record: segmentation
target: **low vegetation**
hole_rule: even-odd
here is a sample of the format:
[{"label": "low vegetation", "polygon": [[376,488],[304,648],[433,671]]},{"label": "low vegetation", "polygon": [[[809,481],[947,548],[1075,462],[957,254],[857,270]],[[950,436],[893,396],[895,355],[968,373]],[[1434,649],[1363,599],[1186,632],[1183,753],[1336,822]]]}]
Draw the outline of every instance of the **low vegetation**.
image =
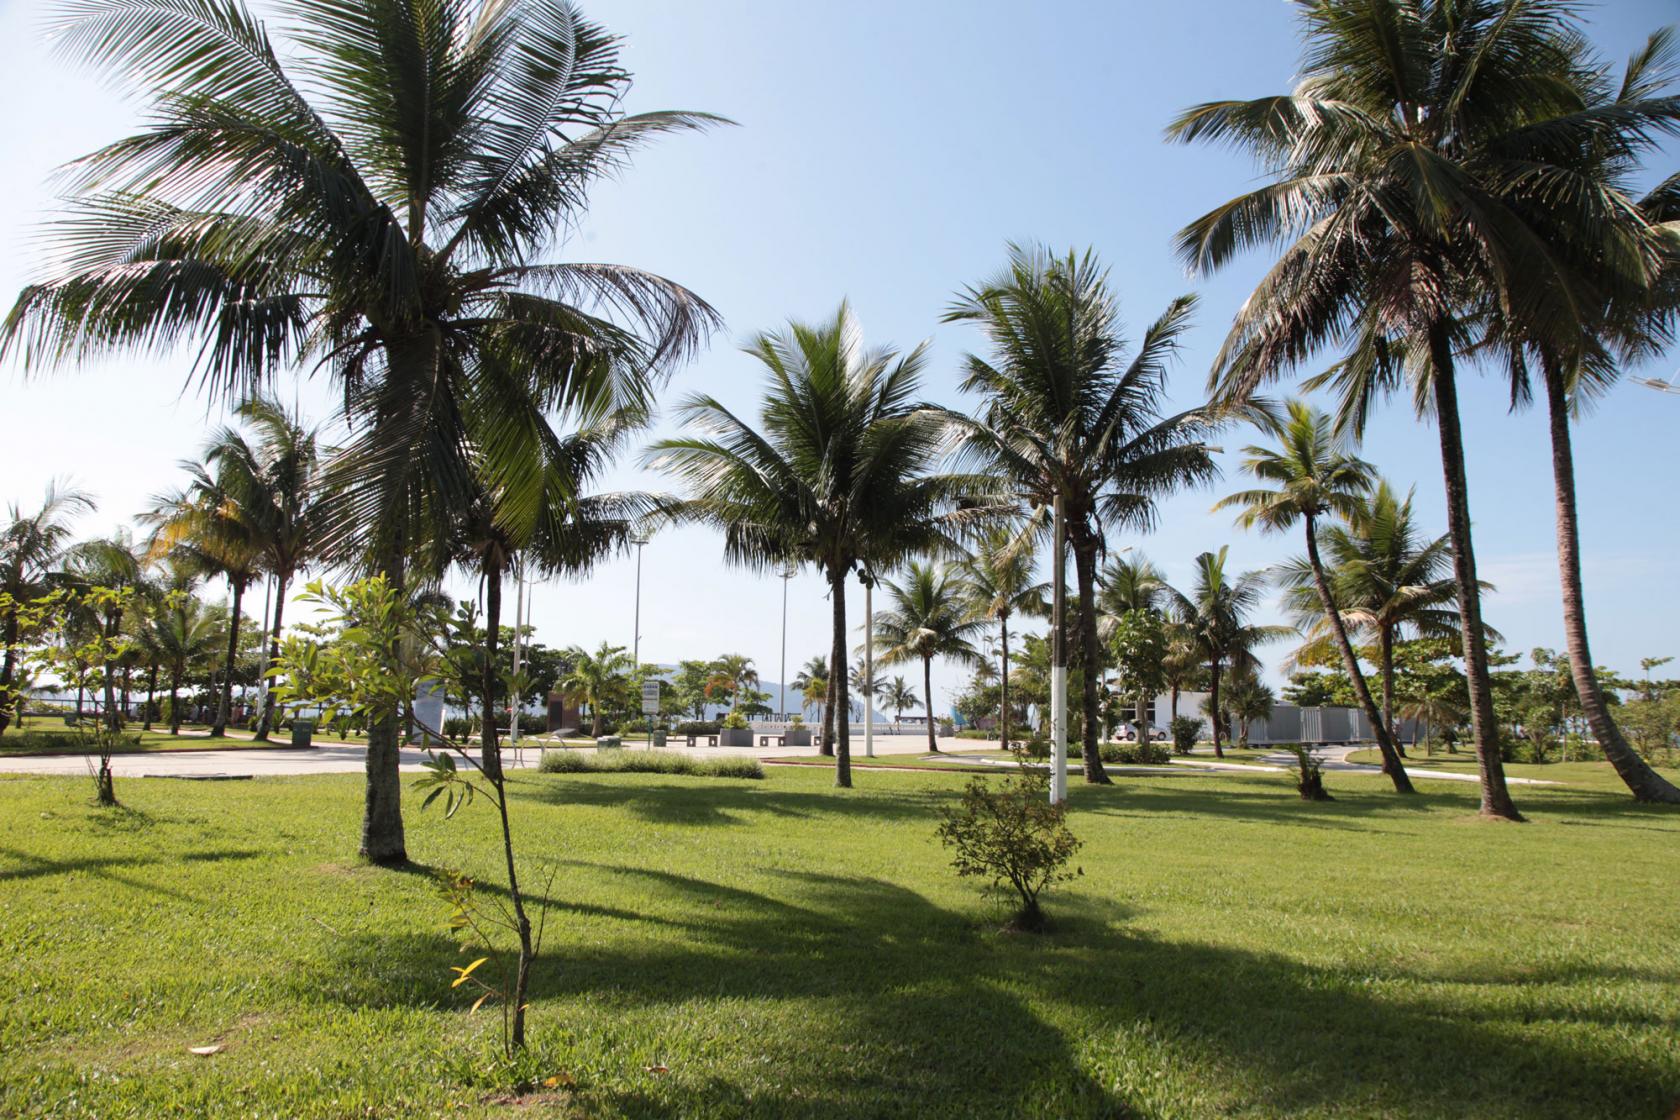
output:
[{"label": "low vegetation", "polygon": [[723,778],[762,779],[765,773],[757,758],[746,756],[703,759],[673,751],[620,749],[592,752],[585,750],[562,749],[545,752],[538,767],[543,773],[646,773]]}]

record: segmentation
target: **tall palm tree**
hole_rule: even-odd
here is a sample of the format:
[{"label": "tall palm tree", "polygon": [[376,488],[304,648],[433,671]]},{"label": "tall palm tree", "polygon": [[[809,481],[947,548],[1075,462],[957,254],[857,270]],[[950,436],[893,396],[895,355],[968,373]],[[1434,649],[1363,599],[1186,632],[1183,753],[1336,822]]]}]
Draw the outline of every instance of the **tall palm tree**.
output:
[{"label": "tall palm tree", "polygon": [[894,721],[895,729],[901,721],[903,711],[916,705],[919,701],[914,689],[902,676],[896,676],[886,683],[883,696],[883,703],[894,712]]},{"label": "tall palm tree", "polygon": [[[279,47],[242,0],[78,0],[52,27],[63,49],[122,77],[150,101],[147,128],[75,163],[69,213],[48,229],[59,257],[45,279],[22,292],[6,323],[3,345],[40,365],[200,338],[197,375],[207,390],[243,399],[301,360],[324,366],[340,388],[354,434],[334,462],[337,552],[404,586],[408,556],[473,500],[471,452],[462,423],[470,404],[509,386],[536,386],[550,407],[579,409],[586,419],[648,394],[653,376],[695,349],[717,320],[711,308],[677,283],[627,266],[545,259],[585,211],[590,187],[658,135],[710,126],[719,118],[686,112],[621,113],[631,76],[619,65],[619,41],[563,0],[435,4],[420,0],[358,5],[301,0],[287,8],[293,31]],[[370,728],[361,850],[376,863],[405,861],[397,765],[398,716]]]},{"label": "tall palm tree", "polygon": [[91,495],[57,480],[48,484],[41,506],[26,513],[14,502],[9,505],[6,524],[0,531],[0,593],[8,597],[8,603],[0,617],[0,638],[5,642],[0,657],[0,734],[12,720],[13,686],[17,680],[20,626],[17,608],[49,592],[59,577],[59,565],[70,538],[74,517],[96,508]]},{"label": "tall palm tree", "polygon": [[1215,553],[1206,551],[1195,558],[1196,582],[1188,593],[1167,586],[1163,593],[1188,642],[1195,648],[1208,671],[1215,755],[1222,758],[1221,683],[1226,668],[1239,672],[1256,666],[1255,648],[1295,633],[1289,627],[1253,624],[1247,618],[1259,604],[1266,584],[1265,573],[1254,571],[1228,577],[1225,570],[1228,545]]},{"label": "tall palm tree", "polygon": [[[1382,690],[1382,718],[1399,748],[1395,731],[1394,650],[1396,641],[1406,637],[1454,638],[1459,634],[1455,582],[1451,575],[1450,542],[1445,535],[1427,540],[1417,527],[1410,492],[1402,500],[1385,480],[1379,479],[1373,491],[1348,511],[1345,523],[1326,526],[1321,533],[1322,549],[1328,557],[1328,576],[1343,625],[1375,643]],[[1302,652],[1312,652],[1331,633],[1310,561],[1303,556],[1278,566],[1277,575],[1286,592],[1286,604],[1308,637]]]},{"label": "tall palm tree", "polygon": [[1500,761],[1475,560],[1455,370],[1477,308],[1493,303],[1537,340],[1568,350],[1592,328],[1590,305],[1580,300],[1576,262],[1554,248],[1577,237],[1600,237],[1610,257],[1638,259],[1639,249],[1619,226],[1617,199],[1585,186],[1576,173],[1580,149],[1604,137],[1605,115],[1582,117],[1583,35],[1572,6],[1523,0],[1315,0],[1300,7],[1306,44],[1301,80],[1288,95],[1202,104],[1185,112],[1168,130],[1175,140],[1227,142],[1253,153],[1272,180],[1195,220],[1178,235],[1179,250],[1196,272],[1213,271],[1253,244],[1281,244],[1283,254],[1245,303],[1215,363],[1210,382],[1221,399],[1240,399],[1328,345],[1344,347],[1349,357],[1331,379],[1341,389],[1340,416],[1350,427],[1361,427],[1374,399],[1411,377],[1415,405],[1434,414],[1439,440],[1485,816],[1519,820]]},{"label": "tall palm tree", "polygon": [[1344,450],[1332,430],[1331,417],[1298,399],[1287,402],[1285,416],[1261,415],[1256,421],[1276,443],[1275,447],[1251,445],[1244,449],[1243,470],[1270,487],[1240,491],[1219,500],[1214,509],[1239,508],[1238,525],[1268,532],[1287,532],[1300,523],[1305,532],[1307,560],[1313,586],[1343,665],[1352,682],[1355,695],[1373,729],[1386,772],[1399,793],[1415,793],[1393,739],[1391,725],[1376,706],[1348,634],[1348,630],[1330,584],[1319,550],[1319,527],[1321,518],[1352,516],[1375,480],[1374,467]]},{"label": "tall palm tree", "polygon": [[961,294],[945,315],[946,322],[971,322],[984,330],[991,348],[990,358],[968,355],[964,388],[986,400],[978,416],[949,412],[950,423],[963,439],[965,457],[1014,487],[1017,498],[1040,510],[1050,510],[1065,530],[1055,534],[1052,549],[1053,675],[1066,673],[1063,534],[1074,555],[1079,601],[1077,617],[1084,665],[1082,700],[1085,780],[1108,783],[1098,752],[1099,712],[1096,669],[1101,659],[1094,604],[1098,561],[1109,529],[1145,529],[1154,523],[1158,499],[1215,477],[1217,470],[1205,440],[1214,427],[1212,417],[1200,409],[1163,417],[1167,367],[1189,322],[1194,297],[1178,297],[1146,331],[1130,357],[1119,332],[1118,311],[1105,272],[1092,253],[1053,258],[1044,249],[1010,246],[1010,264],[996,277]]},{"label": "tall palm tree", "polygon": [[[1142,554],[1122,554],[1111,558],[1099,575],[1096,604],[1099,635],[1103,643],[1112,643],[1124,625],[1127,616],[1141,612],[1165,625],[1159,608],[1165,583],[1164,575]],[[1148,706],[1150,698],[1146,690],[1139,690],[1134,699],[1134,719],[1140,738],[1148,735]]]},{"label": "tall palm tree", "polygon": [[947,525],[965,480],[931,473],[946,429],[939,414],[915,402],[926,345],[900,356],[890,349],[866,349],[856,318],[844,303],[831,321],[810,325],[793,323],[781,333],[757,335],[746,349],[766,368],[768,385],[755,425],[708,395],[689,397],[678,410],[678,417],[701,434],[661,440],[648,450],[653,463],[682,480],[688,495],[672,512],[677,518],[710,524],[724,532],[726,558],[757,570],[774,571],[789,563],[811,563],[824,573],[830,588],[832,619],[829,690],[822,741],[836,744],[836,784],[851,786],[845,594],[847,574],[863,565],[885,563],[912,550],[912,540],[926,548],[955,546]]},{"label": "tall palm tree", "polygon": [[972,554],[961,563],[964,594],[972,616],[998,623],[1000,642],[1000,741],[1005,750],[1010,745],[1009,658],[1009,620],[1015,616],[1042,617],[1049,613],[1047,598],[1049,582],[1037,579],[1035,558],[1032,553],[1033,526],[1007,523],[981,530],[976,536]]},{"label": "tall palm tree", "polygon": [[646,423],[648,412],[639,405],[620,409],[594,424],[563,434],[554,431],[538,400],[528,393],[521,407],[516,386],[496,395],[495,408],[470,417],[477,444],[499,443],[493,454],[473,453],[474,500],[460,511],[447,537],[439,543],[445,553],[431,566],[439,572],[449,559],[464,564],[482,581],[486,618],[479,685],[486,717],[481,742],[481,766],[490,777],[501,773],[498,720],[499,656],[503,579],[507,572],[527,566],[548,574],[582,575],[602,558],[628,546],[637,522],[657,504],[651,496],[637,493],[588,494],[589,487],[608,469],[628,438]]},{"label": "tall palm tree", "polygon": [[981,660],[971,640],[984,625],[969,609],[960,577],[955,570],[933,562],[911,562],[902,582],[884,581],[889,594],[889,609],[877,613],[872,622],[875,633],[885,647],[881,663],[890,665],[920,660],[924,671],[923,689],[926,700],[928,749],[938,754],[932,705],[931,666],[935,657],[944,657],[969,666]]},{"label": "tall palm tree", "polygon": [[589,705],[592,718],[592,735],[599,736],[602,732],[603,716],[609,709],[626,702],[634,662],[626,648],[603,642],[593,654],[575,645],[566,652],[571,667],[560,679],[558,686],[570,702]]},{"label": "tall palm tree", "polygon": [[[267,631],[268,663],[277,659],[288,591],[296,578],[321,557],[326,538],[329,504],[321,476],[323,461],[332,451],[321,443],[319,429],[309,427],[271,398],[261,397],[243,403],[234,412],[246,430],[226,426],[205,448],[205,463],[212,468],[230,515],[237,519],[264,572],[274,580],[272,617],[262,620]],[[274,723],[275,699],[266,691],[254,738],[266,742]]]},{"label": "tall palm tree", "polygon": [[[1673,27],[1656,31],[1626,65],[1620,84],[1612,81],[1608,67],[1583,66],[1583,103],[1568,121],[1550,123],[1562,138],[1576,138],[1574,176],[1614,205],[1621,229],[1616,237],[1605,237],[1598,222],[1571,221],[1577,203],[1568,195],[1534,198],[1536,207],[1566,210],[1541,223],[1562,232],[1552,251],[1585,264],[1586,279],[1575,298],[1593,314],[1587,336],[1560,340],[1522,319],[1491,308],[1492,334],[1509,355],[1514,404],[1528,400],[1530,373],[1536,370],[1545,402],[1552,452],[1557,548],[1568,661],[1575,691],[1598,745],[1638,801],[1680,804],[1680,789],[1657,773],[1627,741],[1614,719],[1592,661],[1585,614],[1570,418],[1619,379],[1622,360],[1663,353],[1674,339],[1680,301],[1680,175],[1673,175],[1642,199],[1633,188],[1644,170],[1640,162],[1663,135],[1680,131],[1680,99],[1674,95],[1680,78],[1680,42]],[[1643,255],[1629,259],[1621,254],[1629,240],[1643,246]]]},{"label": "tall palm tree", "polygon": [[1165,652],[1161,666],[1163,682],[1170,692],[1169,720],[1177,720],[1179,700],[1182,692],[1203,685],[1206,668],[1190,628],[1169,616],[1165,621]]}]

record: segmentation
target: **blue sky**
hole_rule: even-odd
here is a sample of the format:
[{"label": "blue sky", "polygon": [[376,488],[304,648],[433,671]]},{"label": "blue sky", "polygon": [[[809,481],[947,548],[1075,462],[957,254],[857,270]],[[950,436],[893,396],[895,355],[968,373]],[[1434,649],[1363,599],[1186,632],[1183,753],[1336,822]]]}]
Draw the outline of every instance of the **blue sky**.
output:
[{"label": "blue sky", "polygon": [[[1167,146],[1161,130],[1179,110],[1198,101],[1278,92],[1291,85],[1299,53],[1294,14],[1282,0],[1203,0],[1193,4],[936,2],[831,4],[631,2],[586,4],[589,14],[626,36],[625,61],[637,76],[630,107],[704,109],[734,118],[740,127],[667,141],[644,155],[622,180],[602,186],[566,257],[638,264],[685,282],[715,304],[728,321],[707,354],[675,375],[669,399],[700,389],[751,410],[761,382],[736,343],[789,317],[821,317],[849,297],[873,342],[932,342],[928,395],[954,401],[960,356],[979,341],[967,330],[937,323],[953,291],[997,269],[1009,239],[1095,249],[1109,265],[1133,334],[1182,291],[1200,294],[1200,314],[1172,383],[1176,405],[1197,403],[1210,357],[1267,258],[1255,254],[1213,279],[1190,280],[1170,250],[1174,230],[1256,180],[1246,160],[1217,150]],[[181,390],[189,358],[179,355],[24,379],[14,367],[0,371],[0,500],[33,503],[50,476],[71,474],[103,499],[87,530],[107,531],[176,479],[175,460],[193,453],[218,414]],[[1680,613],[1670,580],[1679,536],[1673,501],[1680,399],[1623,383],[1578,426],[1576,445],[1589,610],[1597,660],[1633,672],[1641,656],[1674,653]],[[1511,415],[1495,380],[1468,377],[1463,392],[1477,546],[1483,574],[1500,587],[1485,609],[1514,649],[1561,645],[1546,432],[1539,412]],[[45,6],[16,0],[0,5],[0,96],[10,106],[0,171],[0,288],[14,293],[38,261],[31,232],[51,201],[50,169],[130,128],[137,113],[90,75],[49,58],[37,33]],[[737,651],[755,657],[767,680],[778,674],[781,616],[780,582],[724,568],[715,535],[690,529],[660,536],[644,554],[642,656],[660,662]],[[1208,506],[1240,481],[1230,455],[1223,484],[1166,503],[1157,532],[1111,542],[1135,546],[1180,580],[1197,552],[1230,543],[1235,565],[1261,568],[1299,549],[1299,541],[1243,534]],[[627,559],[601,568],[587,582],[539,587],[533,608],[540,641],[630,644],[633,566]],[[1374,422],[1362,452],[1402,488],[1413,485],[1426,523],[1444,532],[1436,436],[1396,403]],[[1611,58],[1622,59],[1655,27],[1680,17],[1674,0],[1620,0],[1589,10],[1591,35]],[[808,574],[792,582],[788,646],[790,667],[825,649],[828,608],[820,580]],[[305,407],[324,417],[331,406],[325,385],[305,383],[297,391]],[[961,674],[936,668],[935,702],[942,711]],[[616,484],[660,486],[627,464]],[[1674,356],[1633,373],[1671,375]]]}]

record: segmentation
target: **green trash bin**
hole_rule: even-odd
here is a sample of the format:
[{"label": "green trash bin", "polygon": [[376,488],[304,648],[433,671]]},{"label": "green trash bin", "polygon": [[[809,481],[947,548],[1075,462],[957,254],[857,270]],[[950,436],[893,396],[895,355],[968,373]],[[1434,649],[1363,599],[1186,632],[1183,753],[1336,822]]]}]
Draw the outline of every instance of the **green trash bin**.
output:
[{"label": "green trash bin", "polygon": [[312,747],[312,737],[316,724],[314,720],[298,719],[293,722],[291,734],[291,746],[296,747]]},{"label": "green trash bin", "polygon": [[661,728],[652,732],[652,746],[655,748],[665,748],[667,744],[667,732]]}]

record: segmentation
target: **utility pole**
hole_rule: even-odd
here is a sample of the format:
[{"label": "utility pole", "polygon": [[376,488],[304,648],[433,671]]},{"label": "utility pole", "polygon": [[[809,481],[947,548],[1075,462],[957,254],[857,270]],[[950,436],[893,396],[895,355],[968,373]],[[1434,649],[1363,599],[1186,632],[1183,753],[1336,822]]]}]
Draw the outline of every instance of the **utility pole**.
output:
[{"label": "utility pole", "polygon": [[1065,564],[1066,534],[1063,498],[1058,493],[1053,502],[1052,612],[1051,706],[1052,748],[1049,800],[1054,805],[1064,804],[1067,793],[1067,654],[1064,637],[1065,625]]},{"label": "utility pole", "polygon": [[787,621],[789,582],[796,571],[796,567],[790,563],[784,567],[780,574],[784,584],[781,641],[781,660],[779,673],[780,689],[780,718],[785,723],[788,718],[786,683]]},{"label": "utility pole", "polygon": [[873,675],[873,635],[872,592],[874,580],[873,573],[866,569],[864,573],[865,601],[865,626],[866,630],[865,651],[864,697],[865,701],[865,745],[866,757],[874,758],[873,739],[873,694],[875,683]]}]

